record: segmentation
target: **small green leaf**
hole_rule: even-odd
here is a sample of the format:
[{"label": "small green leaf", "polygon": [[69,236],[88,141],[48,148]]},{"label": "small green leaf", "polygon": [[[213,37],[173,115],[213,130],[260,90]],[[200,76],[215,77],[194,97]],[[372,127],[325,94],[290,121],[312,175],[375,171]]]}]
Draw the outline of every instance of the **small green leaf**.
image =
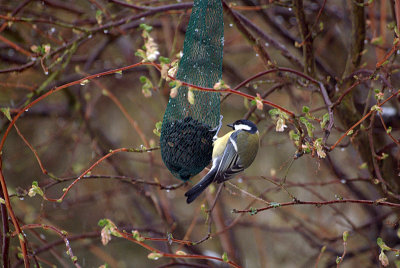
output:
[{"label": "small green leaf", "polygon": [[290,130],[289,132],[289,136],[291,140],[295,141],[299,141],[300,137],[301,136],[294,131],[295,130]]},{"label": "small green leaf", "polygon": [[391,250],[391,248],[387,246],[383,240],[381,239],[383,238],[378,237],[377,240],[377,244],[381,249],[382,251],[387,250]]},{"label": "small green leaf", "polygon": [[12,120],[10,113],[10,108],[8,107],[5,108],[5,107],[1,108],[0,109],[2,113],[3,111],[3,113],[9,121],[13,121]]},{"label": "small green leaf", "polygon": [[305,117],[301,117],[299,118],[301,123],[305,124],[310,123],[308,121]]},{"label": "small green leaf", "polygon": [[44,192],[43,191],[38,185],[37,181],[33,181],[32,183],[32,187],[29,189],[28,196],[33,197],[37,194],[41,196],[44,196]]},{"label": "small green leaf", "polygon": [[141,83],[146,83],[148,79],[146,76],[142,76],[139,78]]},{"label": "small green leaf", "polygon": [[308,136],[311,137],[313,137],[313,132],[315,128],[305,117],[301,117],[299,118],[301,123],[303,123],[306,127]]},{"label": "small green leaf", "polygon": [[343,241],[346,242],[347,242],[348,236],[349,236],[349,232],[348,231],[344,231],[343,234]]},{"label": "small green leaf", "polygon": [[339,264],[341,262],[342,258],[338,256],[336,258],[336,264]]},{"label": "small green leaf", "polygon": [[160,121],[158,121],[155,125],[155,129],[153,129],[153,133],[158,136],[160,137],[161,135],[162,122]]},{"label": "small green leaf", "polygon": [[98,24],[101,25],[102,23],[102,14],[103,14],[101,10],[97,10],[96,13],[95,17]]},{"label": "small green leaf", "polygon": [[19,232],[18,237],[20,241],[25,241],[24,237],[22,233],[20,233]]},{"label": "small green leaf", "polygon": [[148,25],[144,23],[140,24],[140,29],[142,29],[147,32],[150,32],[151,31],[153,27]]},{"label": "small green leaf", "polygon": [[381,36],[377,37],[371,39],[371,44],[376,45],[382,45],[383,43],[383,37]]},{"label": "small green leaf", "polygon": [[394,30],[395,26],[396,28],[396,23],[397,22],[393,21],[389,23],[386,24],[388,25],[386,25],[389,30]]},{"label": "small green leaf", "polygon": [[132,234],[135,239],[136,240],[140,242],[144,241],[146,239],[144,238],[143,238],[137,230],[133,230],[135,231],[132,231]]},{"label": "small green leaf", "polygon": [[102,227],[106,226],[109,222],[109,220],[107,219],[102,219],[98,221],[98,226]]},{"label": "small green leaf", "polygon": [[359,169],[364,169],[368,168],[368,166],[366,162],[362,163],[359,167]]},{"label": "small green leaf", "polygon": [[166,57],[160,56],[159,59],[160,62],[164,64],[168,64],[172,61],[170,59]]},{"label": "small green leaf", "polygon": [[349,136],[353,134],[354,132],[353,128],[352,130],[350,130],[347,134],[347,136]]},{"label": "small green leaf", "polygon": [[250,215],[256,215],[258,212],[256,208],[250,208]]},{"label": "small green leaf", "polygon": [[143,49],[139,49],[135,52],[135,56],[139,57],[143,59],[146,59],[146,55],[145,51],[141,50]]},{"label": "small green leaf", "polygon": [[321,128],[325,128],[326,125],[329,121],[329,114],[327,113],[323,115],[322,120],[320,124],[321,126]]},{"label": "small green leaf", "polygon": [[279,207],[282,205],[280,203],[274,202],[270,202],[270,206],[274,207],[275,208]]},{"label": "small green leaf", "polygon": [[141,83],[143,83],[142,87],[142,91],[143,95],[147,98],[152,96],[152,94],[151,90],[154,88],[152,82],[145,76],[141,76],[140,79]]},{"label": "small green leaf", "polygon": [[308,113],[310,109],[308,106],[303,106],[302,111],[304,113]]},{"label": "small green leaf", "polygon": [[222,256],[222,258],[224,262],[228,262],[229,261],[228,256],[226,252],[224,252]]},{"label": "small green leaf", "polygon": [[205,213],[207,212],[207,208],[205,204],[201,204],[201,208],[200,206],[202,212]]},{"label": "small green leaf", "polygon": [[318,157],[323,158],[327,157],[326,156],[326,153],[322,145],[322,138],[319,138],[315,140],[313,146],[314,148],[317,152]]},{"label": "small green leaf", "polygon": [[384,61],[381,65],[382,66],[387,65],[389,62],[389,60]]},{"label": "small green leaf", "polygon": [[[279,110],[277,109],[271,109],[270,111],[269,109],[269,113],[271,116],[275,116],[279,114]],[[255,103],[254,104],[255,106]]]}]

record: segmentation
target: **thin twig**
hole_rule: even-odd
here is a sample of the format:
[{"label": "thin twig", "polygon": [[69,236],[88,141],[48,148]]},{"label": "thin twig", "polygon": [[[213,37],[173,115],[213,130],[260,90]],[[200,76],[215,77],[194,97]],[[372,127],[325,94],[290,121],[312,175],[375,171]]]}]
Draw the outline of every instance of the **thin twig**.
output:
[{"label": "thin twig", "polygon": [[302,38],[304,63],[304,72],[308,75],[315,76],[315,67],[313,47],[313,39],[307,23],[306,18],[304,11],[303,0],[294,0],[293,5],[300,33]]},{"label": "thin twig", "polygon": [[375,200],[377,201],[369,200],[365,200],[345,199],[337,199],[339,200],[321,201],[303,201],[297,200],[292,202],[288,202],[275,204],[262,208],[256,209],[252,209],[238,210],[236,209],[232,210],[232,213],[250,213],[255,214],[264,211],[279,207],[291,206],[298,205],[313,205],[319,207],[325,205],[337,204],[348,203],[352,203],[368,205],[384,206],[391,207],[400,208],[400,204],[388,202],[387,201]]}]

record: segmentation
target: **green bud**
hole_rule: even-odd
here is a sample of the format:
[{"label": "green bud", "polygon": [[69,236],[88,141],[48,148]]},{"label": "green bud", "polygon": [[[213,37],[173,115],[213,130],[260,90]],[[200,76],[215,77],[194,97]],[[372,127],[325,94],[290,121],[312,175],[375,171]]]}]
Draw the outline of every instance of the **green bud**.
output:
[{"label": "green bud", "polygon": [[228,262],[229,261],[228,256],[226,252],[224,252],[222,256],[222,258],[224,262]]}]

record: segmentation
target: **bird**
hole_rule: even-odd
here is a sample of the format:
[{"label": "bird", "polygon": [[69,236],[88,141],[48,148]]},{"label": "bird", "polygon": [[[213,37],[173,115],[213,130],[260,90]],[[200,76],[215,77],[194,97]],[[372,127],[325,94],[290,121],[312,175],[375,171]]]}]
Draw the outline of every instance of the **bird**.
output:
[{"label": "bird", "polygon": [[256,157],[259,147],[259,132],[257,126],[252,121],[244,119],[240,119],[231,124],[226,125],[234,129],[220,138],[216,138],[213,144],[212,162],[212,166],[209,172],[195,185],[188,191],[185,194],[188,204],[192,202],[213,182],[221,183],[229,179],[230,179],[250,166]]}]

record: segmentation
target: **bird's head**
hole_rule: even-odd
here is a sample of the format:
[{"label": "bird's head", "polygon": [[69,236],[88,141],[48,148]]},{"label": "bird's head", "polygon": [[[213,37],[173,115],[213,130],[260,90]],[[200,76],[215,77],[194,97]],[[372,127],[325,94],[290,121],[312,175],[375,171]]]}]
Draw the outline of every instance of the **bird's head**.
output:
[{"label": "bird's head", "polygon": [[251,121],[244,119],[240,119],[242,120],[238,120],[231,124],[226,125],[230,127],[234,130],[243,130],[248,132],[252,134],[256,133],[258,130],[256,125]]}]

